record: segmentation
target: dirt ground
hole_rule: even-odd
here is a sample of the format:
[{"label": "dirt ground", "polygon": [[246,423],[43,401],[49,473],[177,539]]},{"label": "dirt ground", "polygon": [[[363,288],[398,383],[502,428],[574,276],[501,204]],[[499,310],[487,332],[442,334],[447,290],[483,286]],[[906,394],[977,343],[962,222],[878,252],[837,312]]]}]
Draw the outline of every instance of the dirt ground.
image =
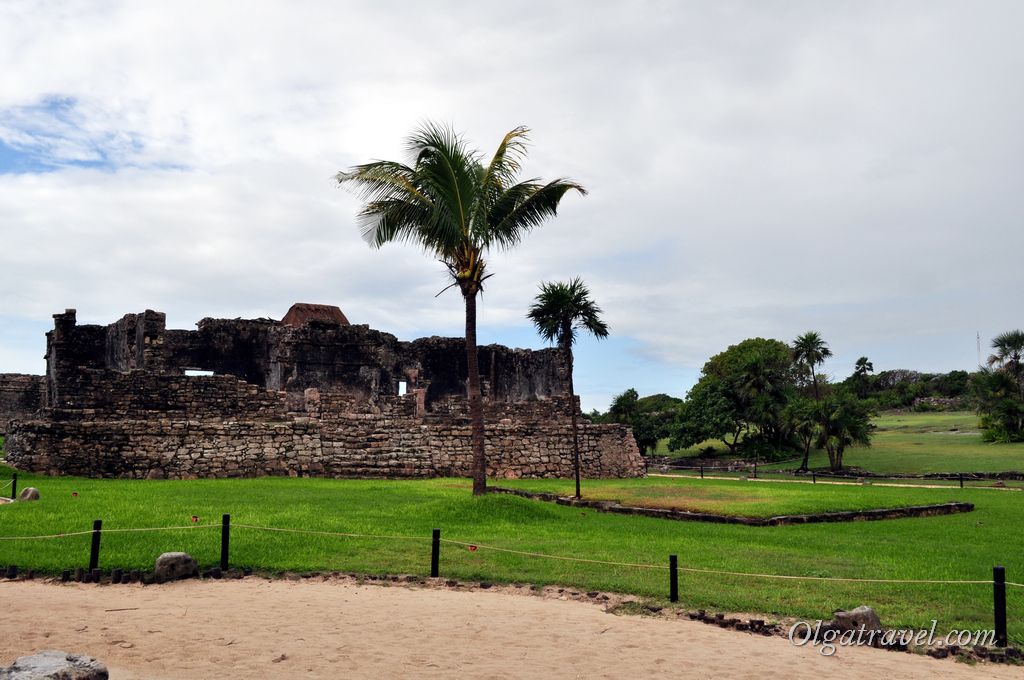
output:
[{"label": "dirt ground", "polygon": [[0,647],[0,665],[10,664],[16,657],[48,648],[93,655],[109,666],[113,680],[188,678],[457,678],[464,680],[491,678],[833,678],[1024,678],[1023,669],[989,664],[974,667],[958,662],[864,648],[841,648],[834,657],[824,657],[816,649],[793,647],[786,639],[733,631],[688,620],[616,615],[603,610],[609,605],[538,596],[511,587],[471,590],[403,585],[361,585],[349,579],[269,580],[253,577],[229,581],[191,580],[163,586],[56,584],[33,581],[0,581],[4,618]]}]

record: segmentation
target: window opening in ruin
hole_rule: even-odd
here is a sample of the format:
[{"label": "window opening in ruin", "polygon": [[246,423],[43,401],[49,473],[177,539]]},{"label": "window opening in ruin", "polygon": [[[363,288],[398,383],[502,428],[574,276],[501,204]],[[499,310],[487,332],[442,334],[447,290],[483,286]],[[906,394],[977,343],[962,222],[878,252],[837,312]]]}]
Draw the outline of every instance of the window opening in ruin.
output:
[{"label": "window opening in ruin", "polygon": [[185,369],[183,373],[187,376],[211,376],[215,375],[213,371],[208,370],[194,369]]},{"label": "window opening in ruin", "polygon": [[403,396],[407,394],[407,381],[398,381],[398,395]]}]

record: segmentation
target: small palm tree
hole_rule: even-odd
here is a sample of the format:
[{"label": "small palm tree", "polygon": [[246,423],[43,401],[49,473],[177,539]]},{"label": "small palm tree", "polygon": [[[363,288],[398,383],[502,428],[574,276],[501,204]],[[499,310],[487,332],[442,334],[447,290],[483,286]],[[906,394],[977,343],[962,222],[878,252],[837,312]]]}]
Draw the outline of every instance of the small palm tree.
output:
[{"label": "small palm tree", "polygon": [[409,162],[374,161],[335,175],[339,184],[354,186],[365,204],[357,217],[363,238],[375,249],[393,241],[414,243],[442,262],[464,298],[465,310],[465,337],[467,364],[467,393],[471,425],[473,460],[473,494],[478,495],[486,492],[486,462],[482,397],[476,339],[476,299],[487,277],[487,257],[491,249],[507,250],[516,246],[528,232],[556,214],[559,203],[568,191],[586,192],[581,185],[563,178],[544,183],[534,179],[516,181],[526,154],[527,128],[518,126],[505,135],[489,163],[449,127],[426,122],[407,139]]},{"label": "small palm tree", "polygon": [[990,367],[996,367],[1010,375],[1017,384],[1019,395],[1024,398],[1024,360],[1024,331],[1014,330],[999,334],[992,342],[993,354],[989,357],[987,362]]},{"label": "small palm tree", "polygon": [[864,403],[845,391],[840,391],[818,402],[818,426],[817,445],[827,451],[831,470],[835,472],[842,470],[844,453],[847,447],[855,445],[870,446],[873,427],[870,422],[870,412]]},{"label": "small palm tree", "polygon": [[600,317],[602,310],[590,298],[590,291],[578,276],[567,283],[561,282],[542,283],[533,305],[527,315],[533,322],[542,338],[549,342],[555,342],[563,352],[568,372],[569,395],[572,412],[571,418],[573,435],[573,460],[577,499],[581,497],[580,480],[580,460],[577,419],[573,379],[573,347],[579,330],[587,331],[599,340],[609,335],[609,328]]},{"label": "small palm tree", "polygon": [[797,337],[792,346],[794,359],[797,363],[806,367],[810,370],[815,398],[820,399],[818,384],[815,367],[823,363],[825,359],[831,357],[832,353],[827,344],[817,331],[809,331]]}]

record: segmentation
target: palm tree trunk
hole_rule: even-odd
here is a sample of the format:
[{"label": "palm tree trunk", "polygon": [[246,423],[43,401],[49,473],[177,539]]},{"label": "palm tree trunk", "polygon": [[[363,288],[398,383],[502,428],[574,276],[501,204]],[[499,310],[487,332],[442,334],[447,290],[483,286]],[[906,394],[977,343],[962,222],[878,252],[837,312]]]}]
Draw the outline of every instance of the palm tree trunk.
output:
[{"label": "palm tree trunk", "polygon": [[472,472],[473,480],[473,495],[480,495],[486,493],[486,469],[485,436],[476,333],[476,292],[464,294],[466,327],[465,332],[468,377],[467,382],[467,393],[471,426],[471,439],[473,458]]},{"label": "palm tree trunk", "polygon": [[809,437],[805,442],[802,462],[798,470],[804,472],[808,471],[809,465],[809,454],[811,443]]},{"label": "palm tree trunk", "polygon": [[570,400],[572,432],[573,436],[573,462],[576,494],[576,498],[581,498],[581,487],[580,452],[579,447],[577,413],[574,393],[573,370],[573,357],[571,347],[566,347],[566,358],[568,373],[569,396]]},{"label": "palm tree trunk", "polygon": [[820,400],[820,396],[813,362],[810,366],[812,376],[812,380],[813,388],[815,396],[815,400]]}]

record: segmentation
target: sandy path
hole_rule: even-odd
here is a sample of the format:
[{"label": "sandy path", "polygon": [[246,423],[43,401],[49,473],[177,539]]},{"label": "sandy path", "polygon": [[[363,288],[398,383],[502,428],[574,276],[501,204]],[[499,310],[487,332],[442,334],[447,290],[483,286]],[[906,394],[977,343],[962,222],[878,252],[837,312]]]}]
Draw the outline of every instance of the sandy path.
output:
[{"label": "sandy path", "polygon": [[[743,481],[771,483],[841,485],[854,486],[865,486],[857,481],[836,481],[795,479],[757,478],[748,477]],[[936,489],[958,489],[959,487],[953,484],[944,485],[934,484],[919,484],[888,482],[872,482],[868,486],[903,488]],[[739,477],[717,476],[707,474],[703,477],[682,474],[660,473],[648,473],[647,477],[653,477],[739,481]],[[972,486],[966,488],[971,489],[987,489],[1001,491],[1024,491],[1024,489],[1017,487]]]},{"label": "sandy path", "polygon": [[272,581],[250,578],[239,581],[191,581],[158,587],[70,585],[62,586],[36,582],[0,582],[4,616],[0,663],[9,664],[16,656],[48,648],[92,654],[107,663],[115,680],[130,679],[296,677],[323,678],[640,678],[822,678],[1022,678],[1021,669],[990,665],[974,668],[959,663],[869,649],[842,649],[830,659],[811,649],[792,647],[785,639],[740,633],[690,621],[611,615],[594,604],[491,591],[459,591],[431,588],[359,586],[347,581]]}]

